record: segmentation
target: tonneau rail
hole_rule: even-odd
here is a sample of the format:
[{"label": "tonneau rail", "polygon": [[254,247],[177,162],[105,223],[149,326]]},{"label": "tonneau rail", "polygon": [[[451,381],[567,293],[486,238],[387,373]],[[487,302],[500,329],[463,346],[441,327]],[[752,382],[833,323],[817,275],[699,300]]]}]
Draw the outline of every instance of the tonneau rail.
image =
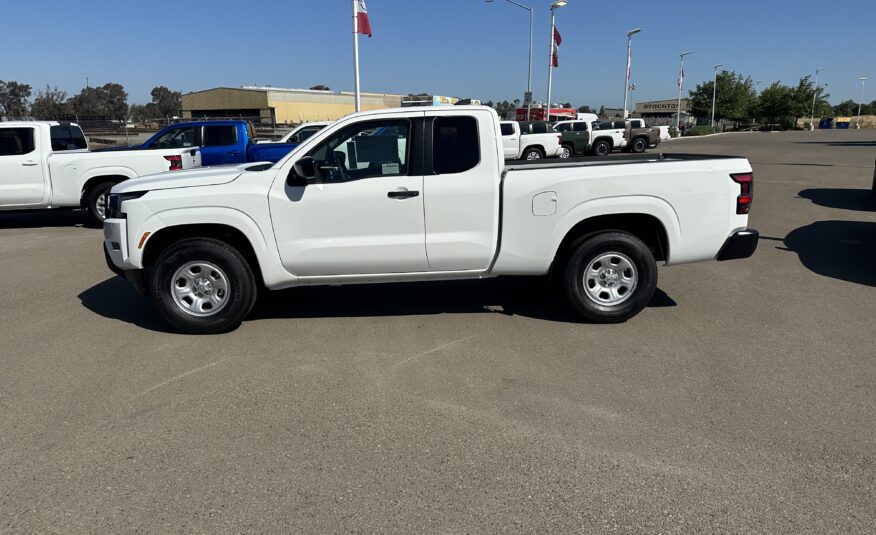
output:
[{"label": "tonneau rail", "polygon": [[628,154],[603,157],[595,156],[581,156],[560,160],[555,159],[523,160],[509,160],[504,169],[506,171],[525,170],[549,168],[564,168],[586,166],[593,166],[616,165],[658,162],[685,161],[698,161],[728,159],[745,159],[741,156],[682,153],[644,153],[640,154]]}]

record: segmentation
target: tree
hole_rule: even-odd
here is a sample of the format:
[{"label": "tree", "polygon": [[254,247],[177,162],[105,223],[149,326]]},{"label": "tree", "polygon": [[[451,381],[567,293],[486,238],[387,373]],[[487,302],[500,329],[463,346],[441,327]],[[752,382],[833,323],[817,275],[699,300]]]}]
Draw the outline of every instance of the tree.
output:
[{"label": "tree", "polygon": [[[835,116],[852,116],[857,114],[858,108],[858,102],[851,99],[848,99],[835,106],[833,106],[832,111]],[[872,115],[876,109],[876,100],[868,104],[865,103],[861,105],[861,115]]]},{"label": "tree", "polygon": [[113,120],[126,120],[128,112],[127,94],[122,85],[115,83],[108,83],[99,88],[99,92],[102,108],[106,115],[110,116]]},{"label": "tree", "polygon": [[150,93],[152,98],[152,102],[146,105],[146,112],[151,117],[156,117],[175,116],[179,115],[181,108],[181,92],[171,90],[164,86],[157,86],[152,89]]},{"label": "tree", "polygon": [[67,104],[67,93],[55,87],[51,87],[47,85],[45,89],[39,92],[33,102],[31,109],[31,114],[35,119],[50,120],[59,120],[65,118],[69,113],[69,107]]},{"label": "tree", "polygon": [[150,118],[149,110],[147,105],[133,104],[129,106],[128,115],[129,118],[135,121],[142,121],[146,119]]},{"label": "tree", "polygon": [[11,81],[5,82],[0,79],[0,116],[5,116],[8,118],[26,118],[29,114],[29,104],[28,100],[31,95],[31,86],[27,84],[22,84],[15,81]]},{"label": "tree", "polygon": [[593,113],[593,112],[590,106],[585,105],[580,107],[576,110],[580,113]]},{"label": "tree", "polygon": [[[737,122],[745,121],[751,117],[751,111],[757,98],[752,79],[731,71],[720,71],[717,76],[717,87],[714,110],[716,123],[725,119]],[[708,81],[698,85],[689,92],[692,113],[698,117],[711,117],[714,81]]]},{"label": "tree", "polygon": [[122,85],[114,83],[108,83],[98,87],[85,87],[76,95],[68,100],[70,111],[77,116],[93,116],[108,117],[114,120],[126,120],[128,110],[127,95]]},{"label": "tree", "polygon": [[807,75],[799,80],[798,85],[792,89],[792,97],[791,115],[793,118],[793,124],[796,125],[797,121],[800,117],[809,117],[813,110],[813,95],[815,95],[815,105],[814,112],[816,119],[826,112],[830,113],[831,108],[826,98],[830,96],[824,93],[824,87],[819,87],[816,89],[810,75]]},{"label": "tree", "polygon": [[330,87],[320,84],[309,88],[311,90],[330,91]]},{"label": "tree", "polygon": [[757,108],[757,116],[764,119],[769,124],[778,124],[786,128],[792,125],[791,118],[795,112],[794,93],[793,89],[776,81],[764,90],[759,96]]}]

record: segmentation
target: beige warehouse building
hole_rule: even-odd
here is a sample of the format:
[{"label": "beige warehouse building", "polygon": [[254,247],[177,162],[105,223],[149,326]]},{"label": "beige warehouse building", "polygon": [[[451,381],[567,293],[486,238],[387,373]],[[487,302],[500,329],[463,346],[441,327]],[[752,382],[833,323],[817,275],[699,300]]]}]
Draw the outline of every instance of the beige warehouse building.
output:
[{"label": "beige warehouse building", "polygon": [[[354,94],[346,92],[258,87],[227,88],[221,87],[182,95],[182,118],[233,118],[240,117],[264,124],[296,124],[304,122],[334,120],[338,119],[354,111]],[[402,95],[361,93],[362,110],[369,110],[401,107]]]}]

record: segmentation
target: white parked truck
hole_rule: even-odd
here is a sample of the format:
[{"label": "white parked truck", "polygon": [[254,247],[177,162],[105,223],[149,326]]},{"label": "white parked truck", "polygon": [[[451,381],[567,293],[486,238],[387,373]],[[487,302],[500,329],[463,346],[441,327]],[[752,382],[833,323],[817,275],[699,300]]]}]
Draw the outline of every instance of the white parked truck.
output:
[{"label": "white parked truck", "polygon": [[201,156],[198,148],[134,151],[89,152],[86,139],[78,125],[70,123],[48,122],[2,122],[0,126],[0,210],[27,210],[71,207],[83,208],[92,224],[99,225],[105,217],[106,195],[114,185],[135,177],[169,171],[189,169],[201,166]]},{"label": "white parked truck", "polygon": [[[566,148],[561,145],[560,138],[547,123],[520,123],[516,121],[501,121],[500,125],[504,159],[512,159],[535,160],[550,157],[568,158],[571,154]],[[538,132],[538,126],[543,126],[544,132]],[[525,132],[521,130],[521,126],[527,130]]]},{"label": "white parked truck", "polygon": [[301,124],[285,134],[283,137],[276,141],[270,140],[256,141],[257,144],[266,143],[300,143],[320,130],[331,123],[329,122],[312,122]]},{"label": "white parked truck", "polygon": [[248,316],[261,287],[273,290],[305,285],[332,285],[484,278],[505,275],[553,275],[574,310],[583,318],[597,322],[620,322],[632,317],[650,302],[657,285],[657,261],[671,264],[750,257],[757,246],[758,234],[747,226],[752,197],[752,170],[746,158],[693,155],[628,155],[612,159],[582,159],[505,163],[499,118],[490,107],[458,106],[452,108],[406,108],[363,112],[347,116],[313,136],[279,162],[207,169],[127,180],[112,189],[104,232],[105,254],[109,267],[152,298],[159,312],[172,326],[187,333],[218,333],[236,328]]}]

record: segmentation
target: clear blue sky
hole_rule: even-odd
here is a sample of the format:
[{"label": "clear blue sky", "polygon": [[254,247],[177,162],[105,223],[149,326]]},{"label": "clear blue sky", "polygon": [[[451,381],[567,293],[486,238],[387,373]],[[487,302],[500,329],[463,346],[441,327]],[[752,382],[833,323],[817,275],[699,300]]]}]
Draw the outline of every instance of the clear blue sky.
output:
[{"label": "clear blue sky", "polygon": [[[147,2],[96,0],[3,1],[1,38],[0,79],[30,83],[35,91],[50,84],[75,94],[84,85],[86,72],[93,86],[114,81],[125,85],[131,103],[149,101],[149,89],[159,84],[186,92],[218,86],[263,85],[303,88],[322,83],[336,90],[352,90],[351,7],[350,0],[154,0]],[[876,21],[876,0],[850,0],[831,4],[812,0],[671,1],[667,2],[569,0],[569,5],[557,11],[557,25],[563,36],[559,68],[554,71],[553,101],[582,105],[618,107],[622,106],[627,29],[644,28],[633,40],[633,75],[636,101],[675,97],[679,52],[693,49],[686,61],[686,89],[711,76],[716,62],[763,81],[761,89],[773,81],[792,83],[823,65],[820,82],[827,82],[831,103],[858,98],[862,74],[872,77],[864,101],[876,100],[876,37],[870,29]],[[496,100],[519,98],[525,89],[528,43],[528,13],[501,0],[489,4],[481,0],[367,0],[374,36],[361,38],[362,91],[397,93],[419,92]],[[533,77],[535,99],[544,100],[546,92],[549,33],[549,0],[519,0],[536,8]],[[866,32],[852,32],[855,27],[869,28]]]}]

